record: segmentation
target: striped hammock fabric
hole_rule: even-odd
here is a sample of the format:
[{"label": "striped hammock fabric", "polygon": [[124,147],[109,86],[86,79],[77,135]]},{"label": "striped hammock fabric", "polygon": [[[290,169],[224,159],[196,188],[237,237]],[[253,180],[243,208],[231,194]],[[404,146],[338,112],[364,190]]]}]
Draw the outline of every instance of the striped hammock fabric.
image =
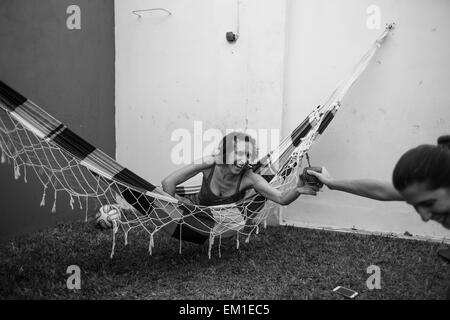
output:
[{"label": "striped hammock fabric", "polygon": [[[116,232],[123,230],[126,243],[128,234],[132,230],[142,230],[149,234],[149,250],[151,254],[154,244],[153,235],[173,223],[178,225],[174,236],[180,238],[180,248],[183,240],[201,243],[209,239],[209,256],[216,237],[220,241],[225,238],[235,237],[238,248],[240,235],[249,241],[251,234],[258,232],[260,224],[264,224],[270,212],[278,206],[252,191],[248,192],[244,200],[234,204],[210,207],[194,205],[167,195],[161,188],[145,180],[122,166],[106,154],[83,139],[27,98],[0,80],[0,138],[1,162],[12,162],[16,179],[23,175],[26,182],[29,171],[38,178],[44,188],[41,206],[45,206],[49,193],[53,193],[53,206],[52,211],[56,211],[56,201],[58,193],[63,192],[69,194],[72,210],[77,207],[86,211],[86,221],[91,208],[95,210],[104,205],[112,205],[120,210],[120,219],[113,221],[113,243],[111,258],[114,253]],[[358,64],[352,73],[332,94],[323,105],[315,108],[301,124],[271,152],[261,158],[253,168],[255,172],[261,175],[274,187],[282,191],[291,189],[297,182],[303,157],[317,138],[323,133],[336,114],[343,98],[353,84],[369,64],[376,51],[392,28],[389,25]],[[184,196],[200,191],[198,187],[177,187],[177,194]]]}]

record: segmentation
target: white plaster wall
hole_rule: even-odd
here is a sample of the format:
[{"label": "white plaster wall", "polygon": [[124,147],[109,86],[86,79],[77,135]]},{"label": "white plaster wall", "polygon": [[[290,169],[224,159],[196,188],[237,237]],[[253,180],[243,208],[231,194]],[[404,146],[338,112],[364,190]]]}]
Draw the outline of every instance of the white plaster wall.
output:
[{"label": "white plaster wall", "polygon": [[[311,149],[313,164],[327,166],[330,172],[338,178],[371,178],[390,180],[392,169],[400,155],[408,149],[421,143],[434,143],[438,135],[450,132],[450,95],[448,91],[450,44],[450,2],[445,0],[384,0],[349,0],[343,1],[321,0],[240,0],[240,38],[234,45],[226,42],[225,33],[237,29],[237,0],[195,0],[191,1],[169,0],[115,0],[116,28],[116,128],[118,161],[157,185],[164,176],[180,166],[172,163],[171,154],[177,142],[171,140],[172,132],[184,127],[197,142],[203,138],[194,136],[194,122],[201,121],[202,131],[213,128],[223,131],[228,128],[282,129],[282,136],[289,134],[313,107],[323,102],[328,95],[349,72],[381,31],[367,29],[367,8],[371,5],[380,6],[382,27],[387,22],[397,22],[397,28],[343,102],[343,107],[325,134]],[[315,198],[304,197],[283,210],[283,222],[290,224],[348,229],[353,228],[378,232],[410,233],[431,238],[449,237],[449,232],[435,223],[423,223],[412,208],[402,203],[384,203],[326,190]],[[164,7],[174,13],[170,16],[163,12],[143,13],[140,20],[131,10]],[[206,147],[208,140],[201,146],[191,140],[192,150]],[[194,160],[192,155],[184,160]]]},{"label": "white plaster wall", "polygon": [[[270,129],[280,129],[283,93],[285,9],[285,2],[272,0],[252,0],[240,1],[240,37],[236,43],[230,45],[225,38],[226,31],[237,32],[237,0],[195,0],[191,1],[169,0],[115,0],[116,26],[116,114],[117,160],[157,185],[167,174],[181,166],[173,163],[170,154],[179,141],[171,141],[171,135],[176,129],[185,128],[192,136],[191,148],[202,148],[197,142],[202,140],[201,134],[194,137],[194,123],[201,120],[202,133],[208,129],[219,129],[224,135],[226,129],[241,128]],[[130,11],[135,10],[161,7],[171,11],[172,15],[159,11],[143,13],[140,19]],[[193,154],[185,158],[187,162],[195,159]],[[210,144],[205,139],[203,148]]]},{"label": "white plaster wall", "polygon": [[[438,135],[450,133],[450,93],[448,89],[450,81],[450,0],[404,0],[400,1],[358,0],[335,1],[329,0],[289,0],[287,4],[287,18],[285,92],[285,108],[283,114],[283,132],[288,133],[315,106],[321,104],[332,90],[351,70],[382,30],[369,30],[365,23],[369,16],[366,11],[370,5],[377,5],[381,10],[382,28],[386,22],[397,22],[397,28],[386,42],[366,71],[344,100],[341,110],[324,135],[312,148],[311,157],[315,165],[325,165],[336,178],[372,178],[390,181],[393,167],[400,156],[408,149],[422,143],[435,143]],[[348,229],[353,227],[367,231],[403,233],[407,230],[410,234],[435,238],[450,238],[449,231],[434,222],[423,223],[412,208],[403,203],[374,201],[343,193],[326,190],[316,198],[304,198],[283,210],[283,222],[290,224]]]}]

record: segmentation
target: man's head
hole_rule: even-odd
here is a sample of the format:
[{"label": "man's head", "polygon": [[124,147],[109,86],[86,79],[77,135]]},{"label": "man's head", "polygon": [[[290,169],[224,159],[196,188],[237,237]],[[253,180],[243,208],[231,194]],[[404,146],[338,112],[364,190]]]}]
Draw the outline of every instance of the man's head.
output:
[{"label": "man's head", "polygon": [[443,136],[438,139],[438,145],[421,145],[408,151],[400,158],[395,167],[393,173],[393,182],[394,186],[402,195],[407,202],[414,207],[424,221],[434,220],[440,223],[445,227],[450,229],[450,136]]}]

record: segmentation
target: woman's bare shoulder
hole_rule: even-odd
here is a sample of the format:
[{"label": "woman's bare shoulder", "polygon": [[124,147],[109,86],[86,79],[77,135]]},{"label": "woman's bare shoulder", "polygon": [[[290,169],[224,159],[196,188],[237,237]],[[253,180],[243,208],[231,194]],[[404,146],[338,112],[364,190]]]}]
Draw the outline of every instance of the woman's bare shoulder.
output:
[{"label": "woman's bare shoulder", "polygon": [[258,182],[258,181],[263,178],[260,175],[256,173],[251,170],[248,170],[244,173],[243,178],[247,184],[252,185],[253,185]]}]

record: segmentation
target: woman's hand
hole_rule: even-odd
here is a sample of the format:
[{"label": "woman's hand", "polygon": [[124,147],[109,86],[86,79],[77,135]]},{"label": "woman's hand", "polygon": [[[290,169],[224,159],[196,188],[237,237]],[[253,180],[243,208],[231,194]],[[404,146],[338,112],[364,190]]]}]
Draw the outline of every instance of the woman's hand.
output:
[{"label": "woman's hand", "polygon": [[307,173],[318,178],[325,186],[326,184],[328,188],[332,189],[333,187],[334,179],[330,174],[325,167],[322,167],[322,172],[320,173],[315,171],[309,170],[307,170]]}]

